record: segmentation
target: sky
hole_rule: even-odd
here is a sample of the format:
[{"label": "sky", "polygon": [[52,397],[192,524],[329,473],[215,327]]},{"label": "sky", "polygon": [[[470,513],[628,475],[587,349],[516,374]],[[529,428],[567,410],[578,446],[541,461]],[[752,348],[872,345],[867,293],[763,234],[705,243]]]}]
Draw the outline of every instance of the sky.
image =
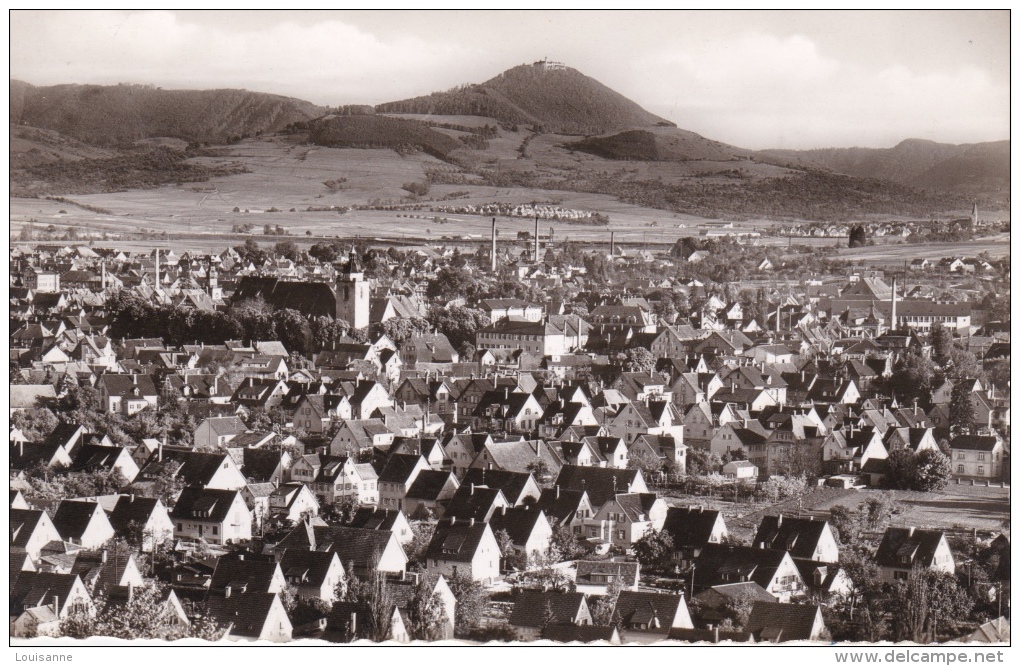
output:
[{"label": "sky", "polygon": [[484,81],[513,66],[546,58],[567,64],[685,129],[743,148],[891,147],[908,137],[962,143],[1009,139],[1010,48],[1009,11],[572,11],[24,11],[10,13],[11,77],[36,85],[141,83],[170,88],[239,88],[298,97],[321,105],[378,104]]}]

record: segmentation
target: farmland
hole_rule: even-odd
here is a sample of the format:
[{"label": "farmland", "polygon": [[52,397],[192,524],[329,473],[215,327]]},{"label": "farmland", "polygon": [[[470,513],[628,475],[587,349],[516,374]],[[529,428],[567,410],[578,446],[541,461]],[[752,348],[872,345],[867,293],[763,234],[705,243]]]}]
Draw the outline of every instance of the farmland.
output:
[{"label": "farmland", "polygon": [[[724,222],[630,204],[606,194],[520,187],[495,187],[453,165],[422,153],[401,155],[391,150],[344,149],[314,146],[286,134],[246,140],[222,150],[221,156],[193,158],[192,162],[213,169],[242,163],[249,172],[212,178],[206,182],[174,184],[153,189],[67,196],[92,210],[41,199],[11,199],[11,233],[16,236],[27,221],[42,229],[52,224],[59,234],[71,227],[91,238],[106,237],[123,247],[157,237],[187,250],[213,250],[246,238],[232,230],[248,224],[256,239],[277,240],[262,233],[267,224],[275,233],[277,227],[299,244],[308,245],[324,237],[353,236],[405,243],[473,243],[489,237],[492,218],[478,215],[430,213],[428,205],[479,205],[492,202],[525,203],[537,201],[578,210],[599,212],[610,217],[610,225],[597,227],[542,220],[539,231],[546,236],[552,228],[555,239],[607,244],[612,230],[620,246],[666,246],[682,236],[698,235],[707,229],[719,229]],[[502,130],[490,143],[490,168],[561,174],[572,169],[592,170],[603,164],[629,178],[725,178],[706,175],[705,169],[721,175],[736,162],[658,162],[608,163],[588,154],[554,150],[565,137]],[[1007,235],[965,243],[909,244],[882,238],[872,247],[838,250],[838,255],[875,264],[922,256],[931,258],[988,251],[994,258],[1009,254]],[[534,231],[532,219],[501,217],[498,222],[501,240],[514,239],[519,231]],[[756,217],[731,223],[731,232],[762,232],[788,221]],[[781,168],[742,160],[738,166],[751,179],[781,175]],[[426,182],[434,174],[455,176],[432,182],[427,194],[415,200],[403,185]],[[792,244],[823,247],[846,244],[843,238],[796,238]],[[420,203],[423,210],[345,210],[356,206],[405,204]],[[786,246],[788,239],[764,237],[753,242]],[[525,155],[517,150],[531,136]]]}]

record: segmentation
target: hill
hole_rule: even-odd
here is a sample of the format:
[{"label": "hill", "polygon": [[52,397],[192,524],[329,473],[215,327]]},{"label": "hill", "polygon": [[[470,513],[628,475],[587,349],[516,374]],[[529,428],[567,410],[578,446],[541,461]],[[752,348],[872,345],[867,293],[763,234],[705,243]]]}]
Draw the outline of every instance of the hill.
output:
[{"label": "hill", "polygon": [[708,160],[724,161],[747,157],[747,151],[716,142],[689,131],[676,128],[659,128],[639,130],[630,130],[616,134],[605,136],[586,137],[580,141],[565,145],[571,149],[585,152],[611,160],[672,161]]},{"label": "hill", "polygon": [[605,134],[639,127],[669,126],[673,124],[646,111],[637,104],[578,71],[561,65],[541,61],[533,64],[517,66],[481,84],[463,86],[446,92],[377,105],[376,112],[418,114],[486,116],[507,124],[529,124],[545,132],[578,135]]},{"label": "hill", "polygon": [[448,159],[450,153],[463,145],[458,140],[430,128],[419,122],[372,115],[330,115],[309,123],[310,130],[309,139],[312,143],[323,146],[349,148],[388,148],[400,151],[411,150],[424,152],[440,159]]},{"label": "hill", "polygon": [[1010,141],[955,145],[917,139],[908,139],[889,149],[851,148],[835,148],[800,151],[784,150],[767,150],[756,153],[762,158],[800,166],[822,168],[848,175],[886,180],[913,187],[934,191],[963,195],[1008,196],[1010,167]]},{"label": "hill", "polygon": [[12,80],[10,84],[11,97],[10,122],[55,131],[67,137],[98,146],[111,146],[153,137],[169,137],[198,142],[224,143],[262,132],[278,131],[290,124],[309,120],[322,115],[325,110],[308,102],[287,97],[233,89],[207,90],[165,90],[149,86],[133,85],[102,86],[74,84],[40,87]]}]

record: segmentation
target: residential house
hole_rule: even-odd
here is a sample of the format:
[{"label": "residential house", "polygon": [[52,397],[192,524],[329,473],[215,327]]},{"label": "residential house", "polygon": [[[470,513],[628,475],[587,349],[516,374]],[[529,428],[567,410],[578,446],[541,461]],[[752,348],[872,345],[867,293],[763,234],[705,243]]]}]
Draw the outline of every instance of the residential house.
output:
[{"label": "residential house", "polygon": [[694,626],[683,594],[662,594],[655,592],[625,590],[620,592],[615,605],[614,615],[620,618],[624,640],[629,643],[654,643],[665,640],[672,629],[693,629]]},{"label": "residential house", "polygon": [[752,547],[788,551],[792,557],[822,562],[835,563],[839,561],[839,546],[827,520],[815,520],[812,515],[806,519],[780,515],[768,515],[763,517],[755,533]]},{"label": "residential house", "polygon": [[955,573],[955,562],[944,532],[937,530],[917,529],[913,527],[887,527],[875,556],[875,561],[879,568],[882,581],[891,583],[909,578],[910,571],[916,567],[950,573]]},{"label": "residential house", "polygon": [[160,499],[143,497],[132,494],[120,496],[108,517],[118,537],[127,538],[140,535],[140,547],[143,552],[150,552],[159,545],[172,538],[174,534],[174,525],[167,509]]},{"label": "residential house", "polygon": [[696,592],[721,584],[752,581],[756,583],[784,603],[805,594],[806,586],[795,563],[789,553],[785,551],[720,544],[706,544],[693,563],[695,569],[693,586]]},{"label": "residential house", "polygon": [[586,595],[580,592],[547,592],[532,590],[521,591],[515,598],[512,612],[507,623],[517,634],[518,639],[522,641],[531,641],[538,640],[544,628],[550,625],[567,625],[588,626],[592,625],[592,617],[587,602]]},{"label": "residential house", "polygon": [[455,578],[459,573],[468,575],[471,579],[488,585],[500,578],[500,553],[499,546],[489,524],[471,519],[463,520],[452,517],[441,519],[437,525],[426,552],[426,569],[429,574],[440,574],[447,578]]},{"label": "residential house", "polygon": [[11,507],[9,511],[10,521],[10,540],[9,545],[11,552],[25,552],[34,560],[38,559],[44,547],[52,541],[61,541],[62,537],[46,512],[41,510],[22,509]]},{"label": "residential house", "polygon": [[472,484],[500,489],[510,506],[520,506],[531,498],[536,500],[542,495],[543,491],[536,480],[533,473],[476,467],[468,469],[464,475],[460,485]]},{"label": "residential house", "polygon": [[101,505],[97,502],[74,500],[62,500],[58,506],[52,522],[63,541],[71,542],[86,549],[98,549],[115,536],[115,531]]},{"label": "residential house", "polygon": [[566,465],[561,468],[554,484],[566,490],[587,491],[592,507],[596,511],[608,502],[614,499],[617,494],[648,493],[649,491],[640,470],[636,469],[619,470],[610,468],[584,467]]},{"label": "residential house", "polygon": [[494,535],[504,532],[509,536],[511,547],[529,563],[548,555],[552,536],[552,526],[541,509],[526,504],[513,508],[501,507],[492,514],[489,523]]},{"label": "residential house", "polygon": [[230,640],[241,641],[254,641],[287,642],[292,639],[293,627],[279,594],[263,592],[236,592],[228,588],[222,592],[211,593],[206,602],[206,613],[221,626],[229,627],[226,636]]},{"label": "residential house", "polygon": [[1004,462],[1005,458],[1004,445],[1001,439],[994,435],[960,435],[950,440],[951,457],[954,477],[966,479],[1002,480],[1006,466]]},{"label": "residential house", "polygon": [[175,525],[174,538],[203,539],[211,543],[226,544],[250,540],[252,535],[252,515],[239,491],[188,486],[182,492],[169,516]]},{"label": "residential house", "polygon": [[679,566],[688,567],[706,545],[722,543],[728,532],[721,513],[717,510],[706,510],[703,506],[690,507],[669,507],[661,529],[671,535],[673,542],[673,559]]},{"label": "residential house", "polygon": [[377,529],[370,524],[362,528],[346,526],[315,524],[307,520],[300,523],[280,541],[275,550],[277,560],[281,559],[289,548],[326,552],[336,552],[348,575],[364,576],[376,571],[398,573],[405,571],[408,561],[405,551],[395,533],[387,529]]},{"label": "residential house", "polygon": [[237,415],[227,417],[212,417],[205,419],[196,427],[193,437],[194,446],[199,449],[214,450],[225,448],[234,437],[247,431],[248,427]]},{"label": "residential house", "polygon": [[609,586],[615,583],[617,589],[634,591],[638,591],[640,566],[638,562],[619,562],[610,560],[600,561],[590,561],[582,560],[577,562],[576,567],[575,583],[577,592],[592,595],[605,595]]},{"label": "residential house", "polygon": [[421,471],[430,469],[428,463],[422,455],[402,454],[393,454],[387,460],[385,465],[380,472],[378,481],[380,504],[381,508],[396,509],[403,509],[405,495]]},{"label": "residential house", "polygon": [[345,583],[346,577],[344,569],[336,552],[325,552],[295,549],[287,549],[278,563],[288,586],[299,599],[320,599],[330,604],[337,599],[336,593],[338,585]]},{"label": "residential house", "polygon": [[277,561],[259,556],[238,552],[218,557],[209,584],[210,593],[222,592],[229,588],[235,593],[257,592],[270,593],[283,593],[287,588],[287,583],[280,565]]},{"label": "residential house", "polygon": [[404,508],[410,516],[424,515],[442,517],[446,505],[460,486],[455,475],[449,471],[423,469],[417,474],[415,479],[408,488],[404,498]]},{"label": "residential house", "polygon": [[145,409],[157,410],[158,406],[158,393],[152,376],[135,374],[103,374],[96,385],[103,408],[106,413],[119,413],[128,417]]},{"label": "residential house", "polygon": [[359,507],[345,526],[366,529],[371,529],[391,532],[402,547],[408,547],[415,537],[410,524],[405,514],[399,510],[384,509],[373,507]]},{"label": "residential house", "polygon": [[634,543],[650,532],[662,529],[666,516],[668,507],[663,500],[652,493],[631,493],[629,494],[617,494],[601,506],[586,524],[587,537],[600,540],[627,549],[633,548]]},{"label": "residential house", "polygon": [[319,505],[315,495],[304,483],[290,482],[279,486],[270,493],[268,503],[269,514],[272,518],[294,522],[300,521],[306,516],[314,516],[318,514]]},{"label": "residential house", "polygon": [[753,605],[745,629],[754,635],[759,642],[780,643],[790,641],[824,641],[828,634],[822,617],[821,606],[817,604],[795,604],[756,600]]}]

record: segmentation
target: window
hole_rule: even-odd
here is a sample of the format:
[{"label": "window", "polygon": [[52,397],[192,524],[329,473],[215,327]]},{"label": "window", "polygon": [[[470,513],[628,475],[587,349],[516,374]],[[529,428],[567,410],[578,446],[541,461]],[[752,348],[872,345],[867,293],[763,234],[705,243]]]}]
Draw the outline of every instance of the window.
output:
[{"label": "window", "polygon": [[985,453],[981,452],[979,453],[978,454],[978,461],[984,461],[985,459]]},{"label": "window", "polygon": [[958,452],[957,457],[958,460],[964,460],[965,458],[965,454],[963,451],[959,451],[961,452]]},{"label": "window", "polygon": [[908,580],[908,572],[900,571],[894,571],[893,576],[894,580]]},{"label": "window", "polygon": [[977,470],[978,475],[984,475],[984,466],[978,466],[978,472]]},{"label": "window", "polygon": [[964,465],[960,464],[962,465],[958,465],[957,471],[959,474],[963,474],[964,472]]},{"label": "window", "polygon": [[212,533],[214,536],[218,535],[218,526],[212,526]]}]

